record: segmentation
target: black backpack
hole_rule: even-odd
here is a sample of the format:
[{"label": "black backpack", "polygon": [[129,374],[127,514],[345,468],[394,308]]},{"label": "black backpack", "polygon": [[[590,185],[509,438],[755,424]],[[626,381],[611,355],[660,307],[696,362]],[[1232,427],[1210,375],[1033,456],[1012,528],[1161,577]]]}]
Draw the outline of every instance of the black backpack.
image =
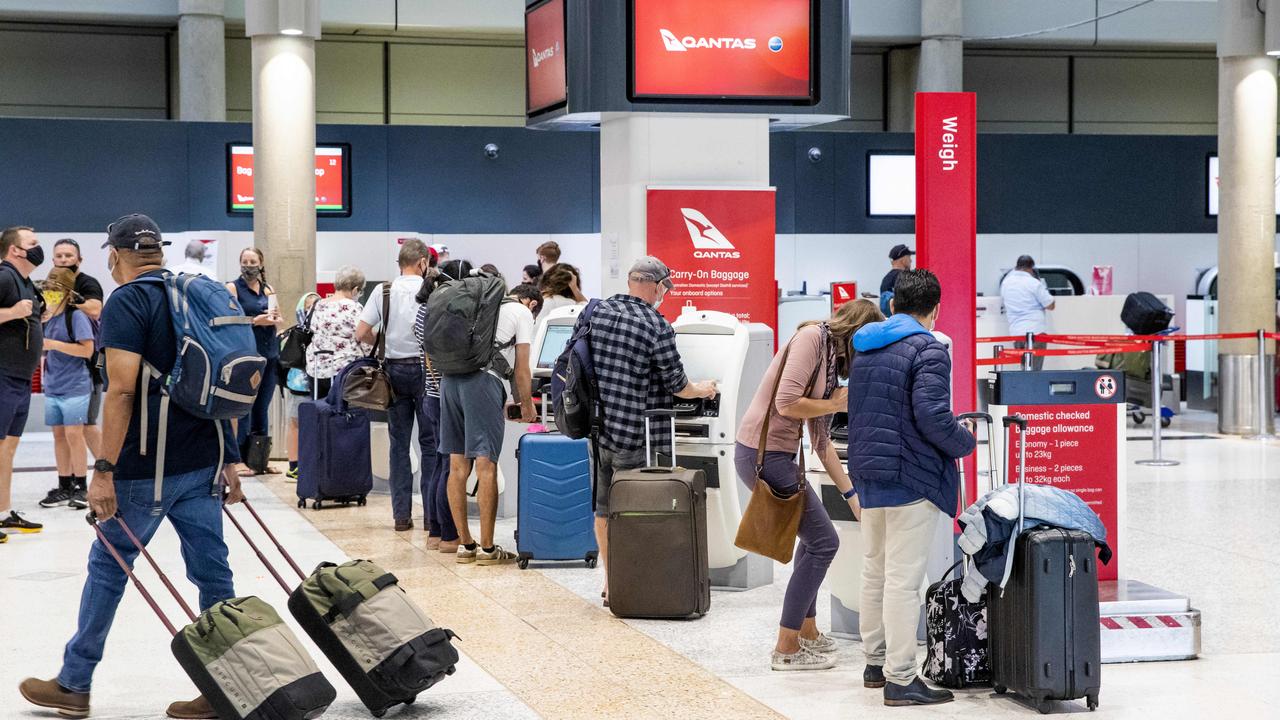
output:
[{"label": "black backpack", "polygon": [[494,344],[500,307],[507,300],[505,283],[499,278],[484,273],[442,283],[429,296],[423,331],[423,346],[435,369],[443,375],[463,375],[491,368],[505,378],[510,378],[513,372],[498,351],[514,343],[514,339],[500,348]]},{"label": "black backpack", "polygon": [[590,319],[599,300],[593,299],[582,309],[578,326],[553,365],[551,384],[551,394],[556,426],[562,434],[573,439],[594,438],[602,418],[597,381],[590,354]]},{"label": "black backpack", "polygon": [[[94,349],[91,355],[84,359],[93,385],[100,386],[104,384],[104,378],[103,369],[104,359],[102,351],[98,347],[100,327],[99,322],[94,320],[86,314],[92,328],[94,337]],[[72,313],[77,310],[75,306],[68,304],[63,313],[66,329],[71,344],[78,344],[78,340],[74,328]]]}]

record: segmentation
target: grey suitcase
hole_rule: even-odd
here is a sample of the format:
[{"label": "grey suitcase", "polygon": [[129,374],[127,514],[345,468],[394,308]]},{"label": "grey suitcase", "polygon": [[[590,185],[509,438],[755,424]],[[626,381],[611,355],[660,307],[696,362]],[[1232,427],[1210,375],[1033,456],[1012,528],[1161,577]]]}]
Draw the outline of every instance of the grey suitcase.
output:
[{"label": "grey suitcase", "polygon": [[[650,440],[653,417],[666,417],[674,424],[675,412],[670,410],[650,410],[645,415],[647,468],[616,473],[610,492],[607,565],[610,609],[615,616],[627,618],[697,618],[709,611],[711,601],[707,542],[706,479],[703,471],[674,467],[659,467]],[[675,463],[675,443],[673,430],[670,456]]]}]

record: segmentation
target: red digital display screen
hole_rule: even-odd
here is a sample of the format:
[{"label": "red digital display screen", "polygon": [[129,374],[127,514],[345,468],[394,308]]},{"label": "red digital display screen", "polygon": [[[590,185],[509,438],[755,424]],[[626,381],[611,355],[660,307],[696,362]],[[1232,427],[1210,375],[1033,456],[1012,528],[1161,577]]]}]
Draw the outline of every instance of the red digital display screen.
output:
[{"label": "red digital display screen", "polygon": [[813,101],[814,13],[811,0],[631,0],[631,98],[674,99]]},{"label": "red digital display screen", "polygon": [[[316,147],[315,154],[316,211],[322,214],[350,214],[348,175],[349,147],[344,145]],[[254,205],[254,151],[252,145],[228,145],[228,212],[252,212]]]},{"label": "red digital display screen", "polygon": [[567,99],[567,83],[565,49],[565,0],[547,0],[543,3],[530,7],[526,12],[525,20],[526,38],[526,107],[528,115],[555,108],[565,103]]}]

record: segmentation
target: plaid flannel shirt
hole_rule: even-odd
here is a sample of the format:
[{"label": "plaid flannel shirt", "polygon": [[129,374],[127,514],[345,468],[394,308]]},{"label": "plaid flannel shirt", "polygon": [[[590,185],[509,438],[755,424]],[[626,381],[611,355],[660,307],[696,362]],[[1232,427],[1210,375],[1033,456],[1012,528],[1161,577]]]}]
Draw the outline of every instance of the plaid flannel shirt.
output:
[{"label": "plaid flannel shirt", "polygon": [[[596,374],[604,422],[600,443],[613,452],[628,452],[645,447],[644,411],[650,409],[668,409],[673,407],[673,393],[683,389],[688,381],[676,346],[674,328],[651,306],[635,296],[620,294],[600,302],[592,312],[590,337],[591,359]],[[660,422],[652,439],[654,450],[669,447],[671,432],[670,424]]]}]

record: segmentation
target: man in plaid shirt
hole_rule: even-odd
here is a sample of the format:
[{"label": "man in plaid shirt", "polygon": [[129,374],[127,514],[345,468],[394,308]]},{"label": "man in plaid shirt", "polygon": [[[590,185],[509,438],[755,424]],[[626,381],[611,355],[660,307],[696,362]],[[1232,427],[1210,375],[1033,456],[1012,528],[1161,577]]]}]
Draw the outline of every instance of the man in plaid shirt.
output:
[{"label": "man in plaid shirt", "polygon": [[[597,502],[595,530],[601,556],[607,569],[607,522],[610,489],[614,473],[646,465],[644,415],[645,410],[672,408],[672,396],[684,398],[712,398],[718,393],[715,381],[689,382],[676,347],[674,329],[656,309],[673,285],[669,269],[656,257],[648,256],[637,261],[628,273],[628,292],[603,300],[595,307],[590,319],[590,350],[600,398],[604,426],[595,445]],[[671,427],[664,423],[652,437],[653,448],[669,447]]]}]

